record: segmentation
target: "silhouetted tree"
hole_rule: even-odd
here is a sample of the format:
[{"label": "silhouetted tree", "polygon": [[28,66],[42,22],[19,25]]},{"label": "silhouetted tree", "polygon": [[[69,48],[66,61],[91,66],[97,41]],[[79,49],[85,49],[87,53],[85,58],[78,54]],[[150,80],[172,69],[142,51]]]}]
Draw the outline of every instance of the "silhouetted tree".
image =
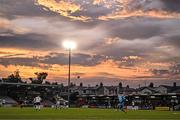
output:
[{"label": "silhouetted tree", "polygon": [[23,81],[22,82],[19,72],[20,74],[19,70],[16,70],[14,73],[14,74],[9,75],[6,82],[7,82],[20,83],[18,82],[22,83]]},{"label": "silhouetted tree", "polygon": [[37,75],[37,80],[42,81],[45,79],[47,79],[45,78],[49,75],[45,72],[41,72],[41,73],[36,72],[35,75]]},{"label": "silhouetted tree", "polygon": [[44,72],[39,72],[41,73],[36,72],[35,74],[37,77],[37,79],[33,80],[33,78],[29,78],[31,81],[31,83],[36,84],[42,84],[43,83],[43,79],[44,81],[48,75],[48,73]]}]

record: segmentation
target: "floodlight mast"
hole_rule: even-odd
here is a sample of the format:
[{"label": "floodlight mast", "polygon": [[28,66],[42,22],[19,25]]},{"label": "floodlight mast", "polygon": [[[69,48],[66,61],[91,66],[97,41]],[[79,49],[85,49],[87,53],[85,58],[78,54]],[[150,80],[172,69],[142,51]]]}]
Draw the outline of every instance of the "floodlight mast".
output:
[{"label": "floodlight mast", "polygon": [[68,66],[69,64],[68,77],[68,107],[70,107],[70,88],[71,74],[71,49],[69,49],[69,62]]},{"label": "floodlight mast", "polygon": [[71,75],[71,59],[72,49],[75,49],[76,47],[76,43],[72,41],[64,41],[63,43],[64,49],[65,47],[68,51],[69,56],[68,69],[68,107],[70,107],[70,89]]}]

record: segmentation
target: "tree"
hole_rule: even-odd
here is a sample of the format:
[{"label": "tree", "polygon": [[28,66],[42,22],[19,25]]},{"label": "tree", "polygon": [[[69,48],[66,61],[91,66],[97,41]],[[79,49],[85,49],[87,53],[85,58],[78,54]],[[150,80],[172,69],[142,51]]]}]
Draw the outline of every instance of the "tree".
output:
[{"label": "tree", "polygon": [[17,71],[14,71],[14,73],[8,76],[7,81],[7,82],[20,83],[18,82],[22,83],[23,81],[22,82],[19,72],[20,74],[19,70],[15,70]]},{"label": "tree", "polygon": [[47,79],[45,78],[49,75],[45,72],[41,72],[41,73],[36,72],[35,75],[37,75],[37,80],[42,81],[45,79]]},{"label": "tree", "polygon": [[29,78],[31,81],[31,83],[36,84],[42,84],[43,83],[43,79],[44,81],[48,75],[48,73],[44,72],[39,72],[41,73],[35,72],[37,73],[33,73],[37,76],[37,79],[33,80],[33,78]]}]

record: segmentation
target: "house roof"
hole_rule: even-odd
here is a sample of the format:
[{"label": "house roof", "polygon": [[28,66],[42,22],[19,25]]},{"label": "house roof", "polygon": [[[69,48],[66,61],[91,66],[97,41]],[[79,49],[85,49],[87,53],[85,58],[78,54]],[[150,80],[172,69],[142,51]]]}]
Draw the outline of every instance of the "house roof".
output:
[{"label": "house roof", "polygon": [[141,87],[137,89],[137,91],[141,91],[145,89],[147,89],[155,93],[158,91],[154,90],[154,88],[150,87]]},{"label": "house roof", "polygon": [[175,86],[177,87],[172,87],[170,91],[171,92],[176,93],[180,93],[180,86]]},{"label": "house roof", "polygon": [[137,90],[133,88],[121,87],[123,88],[119,89],[119,92],[135,92]]},{"label": "house roof", "polygon": [[176,87],[173,86],[161,85],[160,86],[167,88],[168,92],[180,93],[179,90],[180,92],[180,86],[174,86]]},{"label": "house roof", "polygon": [[171,89],[172,87],[173,86],[161,85],[158,87],[164,87],[168,89]]},{"label": "house roof", "polygon": [[104,86],[106,89],[111,90],[117,90],[117,86]]}]

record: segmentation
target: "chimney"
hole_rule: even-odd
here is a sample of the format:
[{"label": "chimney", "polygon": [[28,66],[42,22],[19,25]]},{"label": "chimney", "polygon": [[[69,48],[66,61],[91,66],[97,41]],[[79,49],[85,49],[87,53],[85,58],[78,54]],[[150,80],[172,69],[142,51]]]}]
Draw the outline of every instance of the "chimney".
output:
[{"label": "chimney", "polygon": [[80,86],[81,87],[83,87],[83,83],[81,81]]},{"label": "chimney", "polygon": [[100,86],[103,87],[103,83],[101,81]]},{"label": "chimney", "polygon": [[176,82],[173,82],[173,87],[176,87]]},{"label": "chimney", "polygon": [[120,81],[119,85],[119,88],[122,88],[122,83]]}]

